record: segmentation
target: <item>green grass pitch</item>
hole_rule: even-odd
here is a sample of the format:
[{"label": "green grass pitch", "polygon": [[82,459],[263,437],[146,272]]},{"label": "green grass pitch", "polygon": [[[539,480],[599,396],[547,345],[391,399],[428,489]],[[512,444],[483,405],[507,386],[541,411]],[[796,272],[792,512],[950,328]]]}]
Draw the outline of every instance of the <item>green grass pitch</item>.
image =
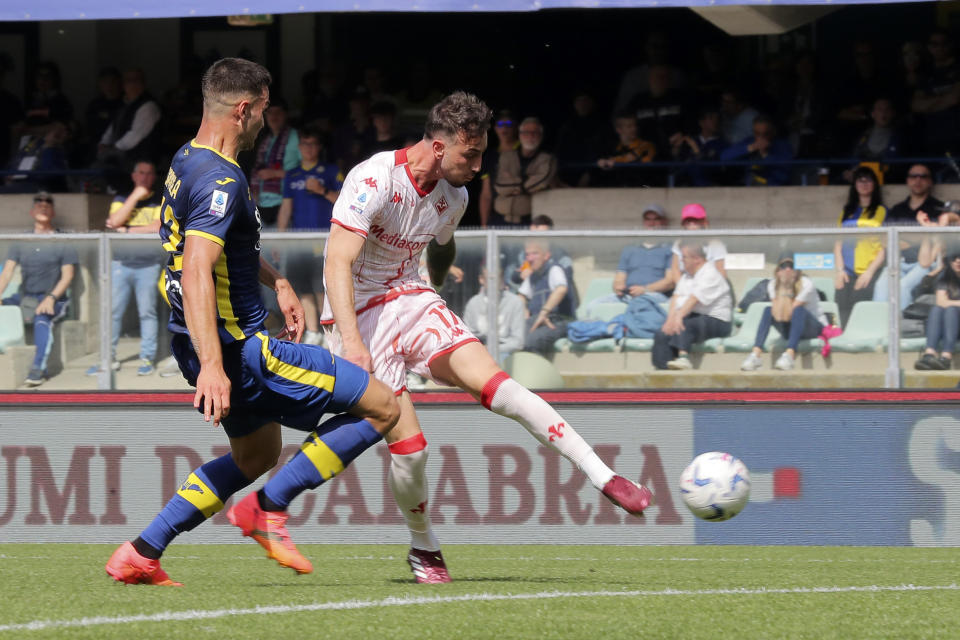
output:
[{"label": "green grass pitch", "polygon": [[266,559],[258,545],[173,545],[163,560],[164,569],[185,588],[125,586],[113,582],[102,569],[115,545],[36,544],[0,544],[0,638],[191,639],[307,639],[562,638],[590,639],[681,638],[960,638],[960,550],[907,548],[688,546],[446,546],[445,553],[454,582],[447,585],[415,585],[404,560],[406,548],[399,545],[302,545],[301,550],[314,562],[315,573],[300,577]]}]

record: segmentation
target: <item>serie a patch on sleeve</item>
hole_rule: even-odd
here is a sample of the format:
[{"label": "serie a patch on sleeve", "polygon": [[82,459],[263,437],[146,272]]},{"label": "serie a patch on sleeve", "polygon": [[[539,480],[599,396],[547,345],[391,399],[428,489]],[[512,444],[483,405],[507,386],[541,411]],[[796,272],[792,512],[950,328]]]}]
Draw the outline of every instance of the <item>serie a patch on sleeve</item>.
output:
[{"label": "serie a patch on sleeve", "polygon": [[229,194],[220,190],[213,190],[209,213],[220,218],[224,217],[226,210]]}]

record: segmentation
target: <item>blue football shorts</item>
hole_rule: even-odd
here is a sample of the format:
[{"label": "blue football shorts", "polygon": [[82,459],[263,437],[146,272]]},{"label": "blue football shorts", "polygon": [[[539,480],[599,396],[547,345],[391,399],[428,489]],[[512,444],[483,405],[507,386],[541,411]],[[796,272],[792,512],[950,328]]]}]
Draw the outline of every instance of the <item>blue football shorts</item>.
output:
[{"label": "blue football shorts", "polygon": [[[347,360],[332,355],[328,350],[316,345],[299,344],[270,337],[261,331],[243,340],[222,345],[224,371],[231,382],[230,413],[220,421],[229,437],[240,437],[252,433],[267,423],[276,422],[292,428],[309,432],[317,427],[325,413],[341,414],[358,403],[369,385],[370,374]],[[174,334],[171,343],[172,352],[186,380],[194,387],[200,371],[200,363],[188,334]]]}]

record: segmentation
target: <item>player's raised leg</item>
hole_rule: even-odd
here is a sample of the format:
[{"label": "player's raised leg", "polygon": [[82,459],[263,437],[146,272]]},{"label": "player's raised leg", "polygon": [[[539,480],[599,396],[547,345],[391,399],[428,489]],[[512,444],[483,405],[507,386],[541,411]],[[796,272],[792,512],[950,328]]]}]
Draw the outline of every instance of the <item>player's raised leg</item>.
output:
[{"label": "player's raised leg", "polygon": [[547,402],[512,379],[496,365],[484,346],[476,342],[470,342],[433,360],[430,365],[431,371],[437,378],[448,381],[470,393],[491,411],[517,421],[542,443],[556,450],[573,463],[588,476],[592,484],[610,500],[631,514],[640,516],[651,503],[652,495],[648,489],[617,474],[602,461],[592,448],[563,417],[558,414]]},{"label": "player's raised leg", "polygon": [[348,362],[337,359],[337,381],[348,389],[351,385],[346,376],[362,376],[369,379],[361,396],[346,413],[330,418],[309,434],[300,449],[281,470],[258,491],[249,495],[230,509],[226,515],[231,523],[240,528],[244,535],[251,537],[265,548],[269,557],[301,574],[312,572],[312,565],[296,548],[284,524],[288,520],[287,507],[296,496],[308,489],[314,489],[343,471],[351,461],[382,438],[398,421],[400,410],[391,390],[362,370]]},{"label": "player's raised leg", "polygon": [[401,417],[396,426],[386,437],[391,455],[391,463],[388,475],[388,481],[396,503],[403,515],[411,535],[411,546],[407,559],[417,582],[429,584],[446,583],[451,581],[438,541],[432,529],[428,507],[429,489],[426,473],[426,466],[429,450],[408,392],[404,391],[398,399],[401,409]]},{"label": "player's raised leg", "polygon": [[162,586],[183,586],[179,583],[172,581],[160,567],[159,558],[173,539],[182,532],[191,530],[221,510],[229,497],[250,484],[257,478],[275,465],[281,448],[280,425],[269,423],[244,436],[231,438],[232,452],[204,464],[192,472],[160,512],[135,540],[123,544],[113,553],[106,566],[107,573],[118,581],[130,584],[148,584]]}]

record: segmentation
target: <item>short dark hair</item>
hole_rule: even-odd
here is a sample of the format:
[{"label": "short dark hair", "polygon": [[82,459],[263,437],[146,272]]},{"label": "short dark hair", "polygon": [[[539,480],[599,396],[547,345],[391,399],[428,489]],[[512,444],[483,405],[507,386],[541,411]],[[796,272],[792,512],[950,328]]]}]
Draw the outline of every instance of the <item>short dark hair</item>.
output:
[{"label": "short dark hair", "polygon": [[223,58],[212,64],[203,75],[201,83],[203,99],[205,105],[215,102],[224,102],[224,98],[239,96],[256,96],[272,83],[272,77],[268,70],[256,63],[241,58]]},{"label": "short dark hair", "polygon": [[538,214],[531,219],[531,226],[547,226],[551,228],[555,227],[553,219],[549,216],[545,214]]},{"label": "short dark hair", "polygon": [[323,133],[317,127],[309,125],[301,128],[298,132],[300,140],[311,138],[317,140],[322,145],[324,141]]},{"label": "short dark hair", "polygon": [[425,137],[429,139],[435,139],[441,134],[456,136],[461,133],[468,137],[477,137],[483,135],[490,128],[492,115],[490,108],[476,96],[462,91],[458,91],[449,95],[432,107],[428,115],[425,127]]},{"label": "short dark hair", "polygon": [[395,116],[397,112],[396,104],[388,100],[381,100],[372,104],[370,108],[370,115],[386,115]]}]

